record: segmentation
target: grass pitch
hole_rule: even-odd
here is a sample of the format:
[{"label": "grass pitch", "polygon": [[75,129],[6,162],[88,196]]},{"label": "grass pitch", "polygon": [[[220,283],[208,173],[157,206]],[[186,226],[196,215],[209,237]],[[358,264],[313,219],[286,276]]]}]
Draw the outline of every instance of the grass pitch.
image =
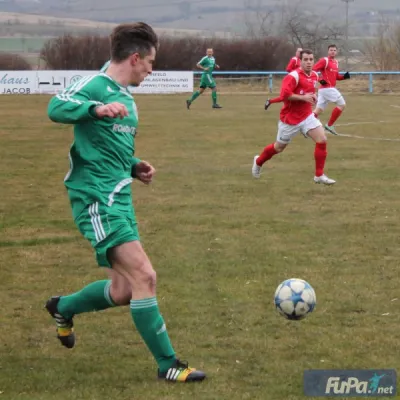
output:
[{"label": "grass pitch", "polygon": [[[200,385],[175,385],[156,381],[156,366],[132,324],[128,307],[76,317],[77,346],[72,351],[61,347],[56,339],[53,322],[42,307],[49,295],[66,294],[104,276],[104,271],[96,267],[92,250],[74,226],[62,180],[68,169],[67,153],[72,140],[71,127],[54,125],[46,117],[47,96],[0,96],[3,117],[0,132],[0,247],[1,261],[0,400],[46,400],[79,399],[83,400],[224,399],[303,400],[302,377],[304,369],[400,368],[399,257],[400,142],[329,136],[327,174],[338,181],[334,188],[314,185],[313,141],[298,136],[287,150],[267,164],[259,181],[251,177],[252,157],[275,139],[279,108],[277,104],[264,113],[262,95],[227,95],[220,98],[223,110],[212,110],[210,94],[199,98],[187,112],[183,96],[137,96],[141,122],[137,139],[137,155],[153,163],[158,170],[154,183],[149,188],[135,182],[133,188],[142,241],[158,273],[158,299],[177,355],[209,373],[209,379]],[[400,96],[346,96],[348,107],[337,128],[340,133],[376,138],[399,139],[400,112]],[[306,320],[289,323],[273,309],[273,292],[282,280],[296,276],[312,283],[317,295],[317,309]]]}]

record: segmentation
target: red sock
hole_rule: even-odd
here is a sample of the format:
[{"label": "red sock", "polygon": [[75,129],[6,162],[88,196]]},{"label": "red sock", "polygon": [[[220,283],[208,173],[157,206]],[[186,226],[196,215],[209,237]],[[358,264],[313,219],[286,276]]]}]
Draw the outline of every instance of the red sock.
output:
[{"label": "red sock", "polygon": [[258,166],[262,166],[265,162],[272,158],[276,153],[277,155],[277,151],[275,150],[274,143],[272,143],[264,148],[264,149],[260,156],[257,158],[256,163]]},{"label": "red sock", "polygon": [[319,177],[323,175],[324,173],[324,169],[325,163],[327,156],[327,144],[326,142],[324,143],[316,143],[315,148],[314,154],[316,170],[315,168],[315,176]]},{"label": "red sock", "polygon": [[330,119],[328,123],[328,126],[332,126],[340,116],[342,114],[342,110],[338,107],[335,107],[332,112]]},{"label": "red sock", "polygon": [[283,101],[283,99],[279,96],[280,97],[273,98],[269,100],[269,102],[270,104],[279,103]]}]

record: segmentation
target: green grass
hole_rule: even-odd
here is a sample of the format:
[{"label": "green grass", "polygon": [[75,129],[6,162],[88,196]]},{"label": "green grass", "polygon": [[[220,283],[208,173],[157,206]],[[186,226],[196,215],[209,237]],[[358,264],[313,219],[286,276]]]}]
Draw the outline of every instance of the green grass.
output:
[{"label": "green grass", "polygon": [[[333,187],[313,185],[313,142],[298,136],[286,151],[270,161],[259,180],[252,179],[250,171],[253,155],[275,139],[279,106],[263,111],[264,95],[221,95],[222,110],[211,110],[209,93],[196,101],[189,113],[184,106],[185,96],[137,96],[141,119],[136,154],[157,167],[157,176],[150,188],[133,183],[137,214],[144,245],[158,273],[158,299],[177,353],[193,365],[206,370],[210,379],[199,385],[171,385],[155,380],[155,364],[136,332],[126,307],[76,317],[77,346],[73,351],[62,348],[56,340],[53,323],[42,307],[50,295],[69,293],[105,275],[96,265],[92,250],[74,226],[62,179],[69,168],[67,154],[72,138],[70,127],[51,124],[46,117],[47,96],[0,96],[0,106],[4,115],[0,129],[0,247],[1,261],[0,400],[109,400],[195,399],[200,400],[292,400],[303,399],[302,376],[304,369],[334,368],[399,368],[399,254],[400,143],[329,136],[327,174],[339,182]],[[400,104],[399,96],[346,95],[349,107],[340,122],[387,122],[374,124],[338,126],[339,132],[370,137],[399,138],[400,113],[391,104]],[[302,322],[289,322],[277,314],[271,301],[278,283],[291,276],[306,279],[314,286],[318,301],[316,311]]]}]

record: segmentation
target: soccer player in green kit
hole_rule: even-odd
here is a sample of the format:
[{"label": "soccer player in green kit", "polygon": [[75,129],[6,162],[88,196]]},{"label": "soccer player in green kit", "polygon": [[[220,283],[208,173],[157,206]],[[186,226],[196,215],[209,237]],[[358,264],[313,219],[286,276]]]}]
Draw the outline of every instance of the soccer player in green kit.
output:
[{"label": "soccer player in green kit", "polygon": [[193,93],[192,97],[186,101],[187,109],[190,109],[191,104],[204,92],[206,88],[210,88],[212,91],[212,101],[213,103],[212,108],[218,109],[222,108],[217,102],[217,89],[215,81],[213,78],[212,74],[215,68],[219,69],[220,67],[216,63],[215,59],[213,55],[213,49],[209,48],[206,52],[206,56],[205,56],[198,62],[197,67],[203,70],[201,77],[200,86],[199,90]]},{"label": "soccer player in green kit", "polygon": [[158,377],[167,381],[180,382],[203,381],[205,373],[190,367],[176,357],[157,303],[156,294],[156,274],[149,259],[141,245],[132,200],[131,183],[134,177],[147,185],[151,182],[155,171],[150,164],[135,157],[135,135],[138,123],[137,108],[127,86],[138,86],[152,70],[158,44],[157,36],[151,27],[144,23],[117,25],[111,36],[111,61],[105,73],[85,77],[51,99],[48,108],[49,118],[54,122],[74,125],[74,140],[70,152],[70,169],[64,179],[72,209],[73,218],[82,235],[91,242],[99,266],[108,268],[109,279],[97,281],[70,295],[53,297],[47,301],[46,308],[55,321],[58,338],[65,347],[72,348],[75,344],[73,317],[83,313],[108,309],[112,307],[130,305],[130,312],[135,326],[158,364]]}]

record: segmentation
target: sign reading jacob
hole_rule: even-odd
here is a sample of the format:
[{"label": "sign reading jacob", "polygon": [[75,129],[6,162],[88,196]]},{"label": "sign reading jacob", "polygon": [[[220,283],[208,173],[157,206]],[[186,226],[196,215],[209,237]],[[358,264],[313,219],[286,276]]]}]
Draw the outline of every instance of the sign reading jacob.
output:
[{"label": "sign reading jacob", "polygon": [[1,72],[0,70],[0,94],[29,94],[34,93],[36,85],[36,73],[33,71],[13,71]]}]

